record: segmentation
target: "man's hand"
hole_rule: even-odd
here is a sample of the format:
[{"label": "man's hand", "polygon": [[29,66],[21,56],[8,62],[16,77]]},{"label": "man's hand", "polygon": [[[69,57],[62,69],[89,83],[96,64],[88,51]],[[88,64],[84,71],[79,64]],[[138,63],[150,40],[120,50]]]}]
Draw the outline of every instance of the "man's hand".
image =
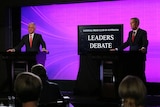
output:
[{"label": "man's hand", "polygon": [[15,49],[8,49],[7,52],[15,52]]},{"label": "man's hand", "polygon": [[44,48],[42,48],[42,52],[50,53],[49,52],[49,51]]},{"label": "man's hand", "polygon": [[110,49],[110,51],[116,51],[116,49]]},{"label": "man's hand", "polygon": [[146,49],[147,48],[143,47],[140,49],[138,50],[141,51],[143,53],[147,52],[146,51]]}]

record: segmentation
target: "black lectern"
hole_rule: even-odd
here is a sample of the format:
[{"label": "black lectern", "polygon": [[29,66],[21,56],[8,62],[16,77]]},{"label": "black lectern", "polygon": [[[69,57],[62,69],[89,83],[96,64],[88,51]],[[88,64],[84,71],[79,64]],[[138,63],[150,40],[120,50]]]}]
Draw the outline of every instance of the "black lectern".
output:
[{"label": "black lectern", "polygon": [[88,93],[93,92],[90,94],[100,94],[101,92],[102,97],[106,97],[109,98],[111,97],[118,98],[118,88],[119,84],[123,78],[127,75],[134,75],[140,77],[143,81],[145,77],[144,67],[145,59],[145,54],[142,53],[137,51],[137,52],[126,51],[120,52],[109,52],[111,51],[102,54],[82,55],[80,57],[80,66],[77,79],[76,84],[75,92],[80,93]]},{"label": "black lectern", "polygon": [[16,52],[12,53],[8,52],[4,52],[6,53],[2,53],[2,59],[6,60],[7,63],[7,67],[10,67],[11,71],[9,71],[8,74],[10,72],[11,74],[11,78],[13,81],[14,77],[14,71],[16,64],[19,64],[19,67],[24,67],[20,64],[25,64],[24,68],[25,66],[25,71],[28,71],[29,69],[29,65],[32,61],[36,61],[36,57],[37,53],[33,52]]},{"label": "black lectern", "polygon": [[2,55],[2,59],[6,61],[7,67],[7,72],[10,85],[11,94],[12,94],[13,88],[13,83],[16,72],[14,71],[22,71],[20,72],[30,71],[31,66],[32,66],[37,63],[45,64],[46,57],[46,53],[44,52],[38,52],[40,53],[34,52],[1,52],[0,54]]},{"label": "black lectern", "polygon": [[99,95],[101,90],[101,87],[104,81],[102,80],[103,74],[103,62],[107,62],[105,61],[104,60],[104,56],[106,59],[110,58],[112,62],[113,59],[110,57],[113,56],[113,58],[117,57],[113,55],[112,54],[108,55],[106,55],[109,51],[109,49],[114,48],[120,46],[123,42],[123,24],[113,24],[109,25],[79,25],[78,28],[78,53],[80,56],[80,65],[78,74],[76,82],[75,93],[75,94],[84,95]]},{"label": "black lectern", "polygon": [[[102,88],[102,95],[105,97],[117,97],[118,99],[118,87],[121,81],[125,76],[129,75],[133,75],[138,77],[144,81],[144,82],[146,81],[145,74],[145,66],[146,54],[139,51],[124,51],[120,52],[108,52],[102,55],[98,55],[98,56],[94,58],[98,58],[101,62],[100,67],[100,77]],[[112,94],[110,93],[113,92]]]},{"label": "black lectern", "polygon": [[[145,75],[144,71],[145,65],[145,54],[142,53],[138,51],[134,52],[126,51],[127,52],[122,51],[112,52],[108,50],[113,49],[122,45],[123,41],[123,26],[124,25],[120,24],[112,25],[79,25],[78,28],[78,53],[80,56],[80,65],[78,74],[76,82],[75,93],[76,94],[83,95],[81,94],[88,95],[98,95],[102,93],[102,95],[107,94],[105,95],[111,97],[114,95],[108,95],[115,92],[114,96],[117,95],[118,93],[118,88],[119,84],[123,78],[127,75],[134,75],[140,77],[144,82],[145,80]],[[106,84],[107,88],[105,88],[104,84]],[[112,89],[111,86],[115,86]]]}]

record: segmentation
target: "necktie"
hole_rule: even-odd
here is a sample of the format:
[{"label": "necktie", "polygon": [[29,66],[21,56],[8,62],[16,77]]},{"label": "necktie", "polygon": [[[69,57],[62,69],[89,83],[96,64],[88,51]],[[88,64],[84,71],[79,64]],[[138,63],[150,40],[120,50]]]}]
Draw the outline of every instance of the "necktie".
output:
[{"label": "necktie", "polygon": [[133,30],[132,37],[132,42],[134,42],[135,36],[135,32]]},{"label": "necktie", "polygon": [[29,36],[30,47],[32,47],[32,35]]}]

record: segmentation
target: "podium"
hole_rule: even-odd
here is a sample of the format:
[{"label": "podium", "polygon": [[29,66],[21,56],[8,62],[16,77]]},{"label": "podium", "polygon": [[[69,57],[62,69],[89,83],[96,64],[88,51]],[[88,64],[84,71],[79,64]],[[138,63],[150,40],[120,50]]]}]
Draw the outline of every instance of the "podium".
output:
[{"label": "podium", "polygon": [[124,51],[122,52],[109,52],[105,54],[100,57],[101,62],[100,67],[100,77],[102,88],[102,95],[103,97],[112,98],[119,97],[118,94],[118,87],[121,81],[124,77],[128,75],[132,75],[137,76],[145,82],[146,81],[145,74],[145,66],[146,54],[138,51]]},{"label": "podium", "polygon": [[11,94],[12,94],[13,88],[13,83],[16,75],[14,74],[18,74],[20,72],[24,72],[28,71],[26,72],[30,71],[31,67],[32,66],[37,63],[40,63],[44,65],[45,63],[46,57],[46,53],[44,52],[38,52],[40,53],[34,52],[2,52],[0,53],[2,56],[2,60],[5,60],[7,65],[7,71],[10,87]]},{"label": "podium", "polygon": [[99,94],[103,95],[107,97],[112,97],[111,93],[117,93],[113,95],[118,97],[118,88],[119,84],[123,78],[127,75],[134,75],[140,77],[144,82],[145,80],[145,63],[146,55],[138,51],[133,52],[129,51],[124,51],[120,50],[115,52],[108,51],[111,49],[113,49],[117,47],[121,47],[123,43],[123,25],[121,24],[112,24],[110,25],[82,25],[78,26],[78,53],[80,56],[80,65],[78,74],[76,82],[76,85],[75,92],[82,96],[83,92],[85,96],[87,94],[92,95]]},{"label": "podium", "polygon": [[110,98],[118,98],[118,88],[119,84],[123,78],[127,75],[134,75],[139,77],[142,79],[144,79],[145,75],[144,69],[145,57],[146,55],[142,53],[137,51],[137,52],[124,51],[120,52],[109,52],[111,51],[101,54],[91,54],[81,55],[80,58],[80,66],[77,78],[76,83],[75,91],[77,95],[87,94],[92,95],[96,93],[97,95],[101,94],[103,96],[101,97]]},{"label": "podium", "polygon": [[[14,77],[15,69],[23,71],[28,71],[29,69],[29,63],[32,61],[36,60],[36,57],[37,53],[29,52],[31,53],[25,52],[17,52],[11,53],[5,52],[7,53],[2,53],[3,58],[2,56],[2,58],[7,61],[8,64],[6,65],[10,65],[7,67],[11,67],[11,79],[14,80]],[[17,68],[16,65],[19,65]],[[25,65],[22,65],[23,64]]]}]

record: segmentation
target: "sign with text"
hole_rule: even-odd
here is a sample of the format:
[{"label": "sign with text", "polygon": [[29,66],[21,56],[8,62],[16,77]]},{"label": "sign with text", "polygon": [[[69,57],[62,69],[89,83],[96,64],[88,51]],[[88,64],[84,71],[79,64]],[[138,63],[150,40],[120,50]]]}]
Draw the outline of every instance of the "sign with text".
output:
[{"label": "sign with text", "polygon": [[102,54],[108,51],[113,48],[120,46],[123,42],[123,25],[121,24],[117,24],[115,25],[79,25],[78,28],[78,54]]}]

